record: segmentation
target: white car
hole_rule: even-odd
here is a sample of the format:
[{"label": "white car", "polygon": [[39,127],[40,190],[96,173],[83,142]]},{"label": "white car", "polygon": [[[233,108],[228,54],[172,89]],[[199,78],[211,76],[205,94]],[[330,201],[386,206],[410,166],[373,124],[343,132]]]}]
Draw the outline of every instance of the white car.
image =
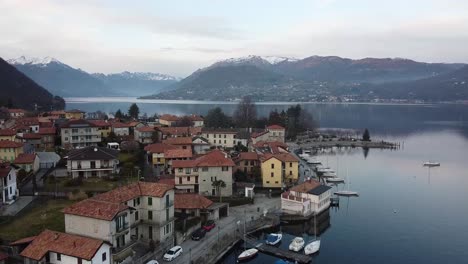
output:
[{"label": "white car", "polygon": [[181,247],[179,246],[175,246],[170,249],[164,254],[163,259],[166,261],[171,261],[173,260],[182,254],[183,251]]},{"label": "white car", "polygon": [[155,260],[151,260],[146,263],[147,264],[160,264]]}]

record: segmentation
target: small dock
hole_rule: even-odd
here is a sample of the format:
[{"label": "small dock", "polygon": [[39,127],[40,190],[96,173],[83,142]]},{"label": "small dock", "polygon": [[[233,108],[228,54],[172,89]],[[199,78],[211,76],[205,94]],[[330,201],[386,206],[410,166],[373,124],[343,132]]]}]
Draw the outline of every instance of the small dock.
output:
[{"label": "small dock", "polygon": [[339,205],[339,197],[331,197],[330,200],[330,206],[334,207],[338,207]]},{"label": "small dock", "polygon": [[283,259],[287,259],[291,260],[296,261],[299,263],[311,263],[312,259],[312,257],[307,255],[283,249],[273,246],[268,245],[262,242],[260,242],[256,239],[252,237],[246,236],[245,238],[245,242],[256,248],[260,251],[264,253],[278,257]]}]

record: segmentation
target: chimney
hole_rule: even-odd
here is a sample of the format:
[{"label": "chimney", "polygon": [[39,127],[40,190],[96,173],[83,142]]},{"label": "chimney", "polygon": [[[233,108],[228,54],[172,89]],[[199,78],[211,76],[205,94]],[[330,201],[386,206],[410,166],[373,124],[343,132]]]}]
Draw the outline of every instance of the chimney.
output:
[{"label": "chimney", "polygon": [[56,231],[54,234],[54,240],[57,240],[59,236],[59,235]]}]

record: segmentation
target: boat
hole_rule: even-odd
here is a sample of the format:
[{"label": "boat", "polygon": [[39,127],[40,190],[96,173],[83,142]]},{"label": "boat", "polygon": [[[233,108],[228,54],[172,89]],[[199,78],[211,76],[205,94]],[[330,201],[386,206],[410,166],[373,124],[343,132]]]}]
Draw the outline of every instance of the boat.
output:
[{"label": "boat", "polygon": [[326,180],[328,184],[329,183],[344,183],[345,181],[344,179],[337,177],[332,177],[334,178],[329,178]]},{"label": "boat", "polygon": [[244,251],[238,256],[238,261],[243,261],[252,258],[257,255],[258,251],[256,248],[252,248]]},{"label": "boat", "polygon": [[322,164],[321,161],[316,158],[310,157],[306,159],[306,161],[308,164],[317,165]]},{"label": "boat", "polygon": [[307,255],[310,255],[315,253],[319,251],[320,249],[320,243],[321,243],[320,239],[317,239],[316,220],[316,216],[314,213],[314,236],[315,236],[314,240],[306,245],[304,249],[304,253]]},{"label": "boat", "polygon": [[289,246],[289,250],[295,251],[296,252],[301,251],[304,246],[305,242],[303,238],[301,237],[295,237],[292,241]]},{"label": "boat", "polygon": [[273,233],[268,235],[266,240],[266,244],[271,245],[275,245],[281,242],[282,236],[282,234],[278,233]]},{"label": "boat", "polygon": [[335,172],[324,172],[321,176],[321,177],[326,178],[336,178],[337,176]]},{"label": "boat", "polygon": [[440,166],[440,163],[438,162],[426,161],[428,162],[424,162],[423,165],[423,166],[428,167],[436,167]]},{"label": "boat", "polygon": [[320,243],[321,243],[320,239],[313,241],[305,246],[304,251],[306,255],[314,254],[320,250]]},{"label": "boat", "polygon": [[318,167],[317,172],[322,173],[335,173],[332,169],[328,168],[319,168]]},{"label": "boat", "polygon": [[338,191],[334,192],[335,195],[342,196],[349,196],[347,197],[354,196],[359,196],[358,192],[352,191],[349,190],[349,182],[350,182],[348,178],[348,168],[346,168],[346,179],[347,185],[346,183],[347,188],[346,190]]}]

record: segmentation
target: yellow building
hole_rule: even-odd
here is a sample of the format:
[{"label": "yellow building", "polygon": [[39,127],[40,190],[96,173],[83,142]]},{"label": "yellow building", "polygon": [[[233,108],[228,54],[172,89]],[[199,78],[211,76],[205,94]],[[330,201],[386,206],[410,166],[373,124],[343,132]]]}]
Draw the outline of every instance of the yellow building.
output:
[{"label": "yellow building", "polygon": [[298,181],[299,175],[299,160],[290,153],[283,153],[279,154],[265,154],[261,160],[261,165],[262,179],[263,187],[270,188],[280,188],[294,183]]},{"label": "yellow building", "polygon": [[13,162],[19,155],[23,153],[23,143],[20,143],[8,140],[3,140],[5,141],[0,141],[0,159],[7,161]]},{"label": "yellow building", "polygon": [[16,131],[12,129],[0,129],[0,141],[8,140],[11,141],[15,141],[16,139]]},{"label": "yellow building", "polygon": [[178,147],[167,144],[161,143],[154,143],[156,144],[151,144],[146,146],[144,149],[147,153],[148,157],[148,162],[149,162],[153,165],[153,169],[159,167],[164,168],[166,165],[166,160],[164,154],[165,151],[171,149],[178,149],[176,148]]},{"label": "yellow building", "polygon": [[65,113],[65,118],[68,119],[84,119],[85,115],[85,112],[77,109],[73,109],[71,110],[66,110]]}]

